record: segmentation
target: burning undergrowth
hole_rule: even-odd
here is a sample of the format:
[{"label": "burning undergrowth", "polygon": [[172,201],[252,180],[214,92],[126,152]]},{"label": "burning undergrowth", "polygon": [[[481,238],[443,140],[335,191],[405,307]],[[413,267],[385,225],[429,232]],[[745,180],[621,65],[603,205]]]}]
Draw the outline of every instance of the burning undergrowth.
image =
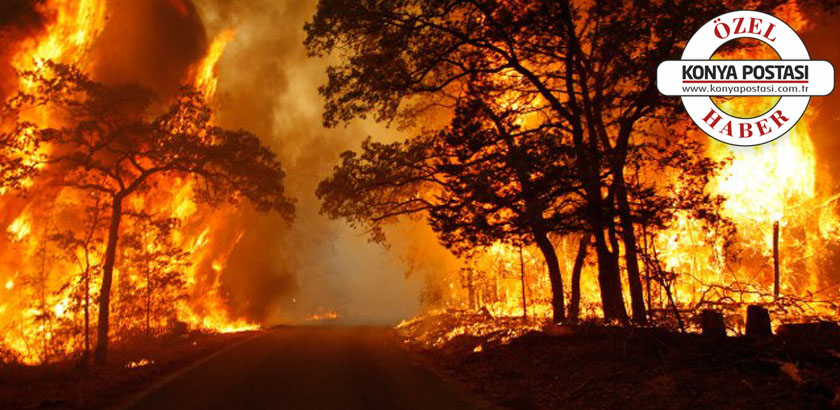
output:
[{"label": "burning undergrowth", "polygon": [[504,317],[495,318],[486,310],[482,313],[477,313],[446,311],[430,312],[412,319],[401,322],[396,328],[398,334],[408,342],[422,348],[428,349],[437,348],[472,351],[478,349],[482,349],[483,344],[505,344],[527,332],[539,330],[549,322],[540,320],[524,322],[521,318]]}]

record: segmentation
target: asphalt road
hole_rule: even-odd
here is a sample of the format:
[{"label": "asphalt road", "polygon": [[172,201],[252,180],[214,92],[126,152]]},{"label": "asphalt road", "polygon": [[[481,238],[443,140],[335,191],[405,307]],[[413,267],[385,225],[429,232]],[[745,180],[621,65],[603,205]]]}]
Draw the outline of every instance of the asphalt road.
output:
[{"label": "asphalt road", "polygon": [[142,396],[126,408],[134,410],[200,409],[251,410],[267,409],[298,410],[336,409],[341,410],[414,409],[455,410],[480,408],[469,397],[448,385],[429,370],[415,361],[410,354],[399,348],[389,336],[388,329],[361,327],[282,327],[231,347],[170,379]]}]

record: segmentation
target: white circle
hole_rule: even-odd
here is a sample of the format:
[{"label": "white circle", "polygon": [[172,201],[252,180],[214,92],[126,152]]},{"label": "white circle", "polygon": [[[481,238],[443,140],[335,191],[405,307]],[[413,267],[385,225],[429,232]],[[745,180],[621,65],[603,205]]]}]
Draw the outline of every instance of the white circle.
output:
[{"label": "white circle", "polygon": [[[716,50],[726,42],[740,38],[752,38],[763,42],[773,48],[782,60],[811,60],[803,42],[793,29],[781,20],[769,14],[753,11],[734,11],[717,17],[704,25],[695,33],[686,45],[681,60],[710,60]],[[713,110],[721,117],[714,125],[730,123],[735,124],[744,123],[746,119],[732,116],[717,108],[711,98],[706,96],[683,96],[682,101],[687,112],[701,130],[716,140],[730,145],[749,146],[760,145],[774,140],[789,132],[806,111],[810,98],[809,96],[783,96],[772,109],[757,117],[749,118],[749,122],[754,123],[776,124],[772,117],[778,112],[783,112],[787,120],[780,126],[763,135],[754,130],[751,137],[747,138],[732,137],[726,138],[703,119]],[[765,37],[752,33],[746,27],[753,17],[759,19],[765,24],[769,23],[774,25],[769,37],[775,41],[769,42]],[[715,27],[722,23],[729,25],[729,35],[721,38],[715,34]],[[743,29],[735,33],[737,27],[731,27],[740,18]],[[724,33],[722,25],[720,29]]]}]

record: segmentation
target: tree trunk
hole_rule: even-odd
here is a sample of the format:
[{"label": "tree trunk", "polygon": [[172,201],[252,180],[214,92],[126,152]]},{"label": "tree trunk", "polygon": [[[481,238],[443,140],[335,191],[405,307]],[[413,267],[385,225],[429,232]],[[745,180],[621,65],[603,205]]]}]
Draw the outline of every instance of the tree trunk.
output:
[{"label": "tree trunk", "polygon": [[122,196],[117,196],[113,198],[111,219],[110,223],[103,267],[103,274],[99,300],[99,307],[97,339],[97,345],[95,351],[95,359],[97,363],[101,364],[105,363],[108,347],[109,316],[110,296],[110,292],[112,281],[115,262],[120,223],[122,214]]},{"label": "tree trunk", "polygon": [[[41,264],[38,279],[39,299],[39,307],[42,313],[40,318],[42,329],[49,329],[49,324],[48,322],[50,317],[46,312],[48,312],[46,297],[47,293],[46,289],[47,283],[46,266],[47,244],[47,232],[45,228],[43,235],[41,253]],[[45,364],[49,362],[49,336],[47,336],[53,332],[43,331],[41,334],[42,347],[43,351],[42,364]]]},{"label": "tree trunk", "polygon": [[[89,263],[85,270],[85,275],[84,279],[85,285],[84,314],[84,351],[82,361],[86,366],[88,363],[90,352],[90,269]],[[86,248],[86,259],[88,252]]]},{"label": "tree trunk", "polygon": [[[605,321],[616,320],[623,322],[627,322],[627,314],[624,304],[617,250],[614,245],[613,251],[609,250],[606,234],[614,230],[614,223],[611,212],[607,213],[604,209],[612,209],[612,203],[604,204],[605,200],[602,196],[602,185],[599,174],[599,170],[592,162],[590,157],[597,157],[597,143],[595,137],[590,135],[590,148],[579,150],[585,161],[580,161],[581,172],[586,193],[588,222],[595,239],[595,247],[598,260],[598,279],[601,293],[602,305]],[[610,243],[616,244],[616,237],[610,233]]]},{"label": "tree trunk", "polygon": [[563,322],[565,318],[564,296],[562,278],[558,259],[555,250],[546,233],[541,232],[534,235],[537,244],[543,255],[547,265],[552,291],[553,322],[558,323]]},{"label": "tree trunk", "polygon": [[[152,268],[150,260],[148,253],[148,249],[144,250],[146,262],[146,315],[145,319],[146,331],[146,338],[148,341],[151,337],[150,325],[151,303],[151,293],[152,295],[151,284]],[[145,242],[149,239],[144,237],[144,242],[143,246],[146,247]]]},{"label": "tree trunk", "polygon": [[[613,231],[613,225],[607,227],[607,223],[613,224],[612,215],[605,215],[604,208],[604,200],[601,196],[601,188],[600,181],[587,176],[588,180],[586,184],[587,208],[587,218],[595,239],[595,246],[598,262],[598,278],[601,294],[603,314],[606,320],[618,320],[622,322],[627,322],[627,315],[624,303],[617,251],[615,247],[611,252],[608,246],[606,234]],[[614,246],[616,242],[615,236],[610,233],[610,241]],[[593,175],[595,171],[590,171],[589,175]]]},{"label": "tree trunk", "polygon": [[523,314],[523,321],[527,321],[527,306],[526,287],[526,283],[524,263],[522,244],[520,242],[519,247],[519,252],[521,280],[521,291]]},{"label": "tree trunk", "polygon": [[579,245],[572,272],[571,285],[571,295],[569,309],[569,323],[575,323],[579,320],[580,310],[580,299],[581,295],[580,288],[580,279],[583,266],[587,254],[590,238],[590,233],[584,233],[579,242]]},{"label": "tree trunk", "polygon": [[145,331],[147,340],[151,338],[150,324],[151,296],[151,290],[150,275],[147,271],[147,277],[146,300]]},{"label": "tree trunk", "polygon": [[601,290],[602,306],[605,320],[617,320],[623,322],[628,320],[627,313],[624,304],[624,300],[620,278],[617,255],[608,249],[604,232],[600,231],[595,233],[595,245],[598,258],[598,268],[599,272],[598,277]]},{"label": "tree trunk", "polygon": [[621,230],[621,235],[625,250],[625,257],[629,287],[630,291],[632,312],[633,321],[639,324],[647,324],[647,318],[646,309],[637,253],[637,244],[632,217],[625,184],[623,170],[615,170],[616,174],[614,183],[616,186],[615,192],[619,215]]}]

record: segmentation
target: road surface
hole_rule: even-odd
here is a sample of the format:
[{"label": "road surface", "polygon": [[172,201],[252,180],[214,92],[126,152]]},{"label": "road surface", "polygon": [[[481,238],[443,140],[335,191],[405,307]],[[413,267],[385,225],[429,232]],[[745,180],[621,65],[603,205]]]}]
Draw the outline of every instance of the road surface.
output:
[{"label": "road surface", "polygon": [[282,327],[233,346],[181,373],[143,395],[127,408],[133,410],[201,409],[250,410],[268,409],[289,410],[317,410],[321,409],[350,410],[406,409],[455,410],[481,408],[468,397],[445,383],[424,367],[418,364],[389,337],[388,329],[363,327],[312,327]]}]

